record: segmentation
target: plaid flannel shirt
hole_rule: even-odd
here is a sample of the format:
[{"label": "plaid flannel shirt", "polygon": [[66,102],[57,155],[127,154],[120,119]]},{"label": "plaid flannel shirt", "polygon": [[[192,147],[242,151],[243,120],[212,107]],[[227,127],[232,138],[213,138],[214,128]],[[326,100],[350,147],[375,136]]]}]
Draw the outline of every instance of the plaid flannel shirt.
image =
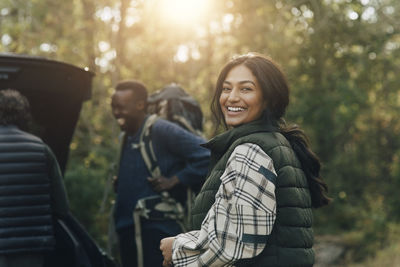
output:
[{"label": "plaid flannel shirt", "polygon": [[260,254],[265,247],[268,236],[271,232],[276,218],[275,184],[276,174],[272,160],[257,144],[245,143],[236,147],[228,161],[224,173],[220,178],[221,184],[216,195],[216,199],[203,222],[200,230],[193,231],[176,236],[173,246],[172,257],[174,266],[233,266],[238,259],[252,258]]}]

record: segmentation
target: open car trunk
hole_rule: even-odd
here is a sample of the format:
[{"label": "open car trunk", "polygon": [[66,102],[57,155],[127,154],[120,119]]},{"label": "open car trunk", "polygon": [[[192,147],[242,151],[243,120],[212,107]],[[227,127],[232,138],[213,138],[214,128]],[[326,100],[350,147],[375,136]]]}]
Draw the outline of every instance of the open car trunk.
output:
[{"label": "open car trunk", "polygon": [[69,147],[83,102],[91,98],[91,93],[92,79],[95,73],[68,64],[39,57],[24,56],[9,54],[0,54],[0,90],[10,88],[15,89],[27,97],[30,103],[32,115],[34,122],[32,131],[51,147],[56,156],[63,174],[64,173],[68,156]]}]

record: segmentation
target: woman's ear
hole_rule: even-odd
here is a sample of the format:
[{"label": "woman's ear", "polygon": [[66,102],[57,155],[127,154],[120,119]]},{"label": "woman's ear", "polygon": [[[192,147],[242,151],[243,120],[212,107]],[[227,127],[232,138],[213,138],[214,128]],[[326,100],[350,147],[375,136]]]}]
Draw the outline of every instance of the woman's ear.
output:
[{"label": "woman's ear", "polygon": [[263,110],[266,110],[268,106],[267,102],[265,99],[263,102]]}]

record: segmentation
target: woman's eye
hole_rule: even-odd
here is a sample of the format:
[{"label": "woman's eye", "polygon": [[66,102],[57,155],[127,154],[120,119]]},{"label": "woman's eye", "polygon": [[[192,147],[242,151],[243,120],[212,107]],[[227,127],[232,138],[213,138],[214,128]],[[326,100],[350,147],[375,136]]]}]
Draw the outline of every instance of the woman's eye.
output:
[{"label": "woman's eye", "polygon": [[227,91],[231,90],[231,89],[227,87],[223,87],[222,89],[223,91]]},{"label": "woman's eye", "polygon": [[251,91],[252,89],[248,87],[245,87],[240,90],[244,91]]}]

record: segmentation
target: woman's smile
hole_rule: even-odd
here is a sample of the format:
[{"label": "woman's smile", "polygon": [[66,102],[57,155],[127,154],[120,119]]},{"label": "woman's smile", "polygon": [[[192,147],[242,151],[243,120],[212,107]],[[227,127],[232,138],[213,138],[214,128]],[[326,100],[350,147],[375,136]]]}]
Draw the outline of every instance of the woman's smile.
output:
[{"label": "woman's smile", "polygon": [[223,87],[219,101],[224,117],[226,124],[234,127],[258,119],[261,115],[266,106],[265,102],[263,99],[263,94],[256,78],[246,66],[242,65],[238,65],[229,71],[223,84]]}]

